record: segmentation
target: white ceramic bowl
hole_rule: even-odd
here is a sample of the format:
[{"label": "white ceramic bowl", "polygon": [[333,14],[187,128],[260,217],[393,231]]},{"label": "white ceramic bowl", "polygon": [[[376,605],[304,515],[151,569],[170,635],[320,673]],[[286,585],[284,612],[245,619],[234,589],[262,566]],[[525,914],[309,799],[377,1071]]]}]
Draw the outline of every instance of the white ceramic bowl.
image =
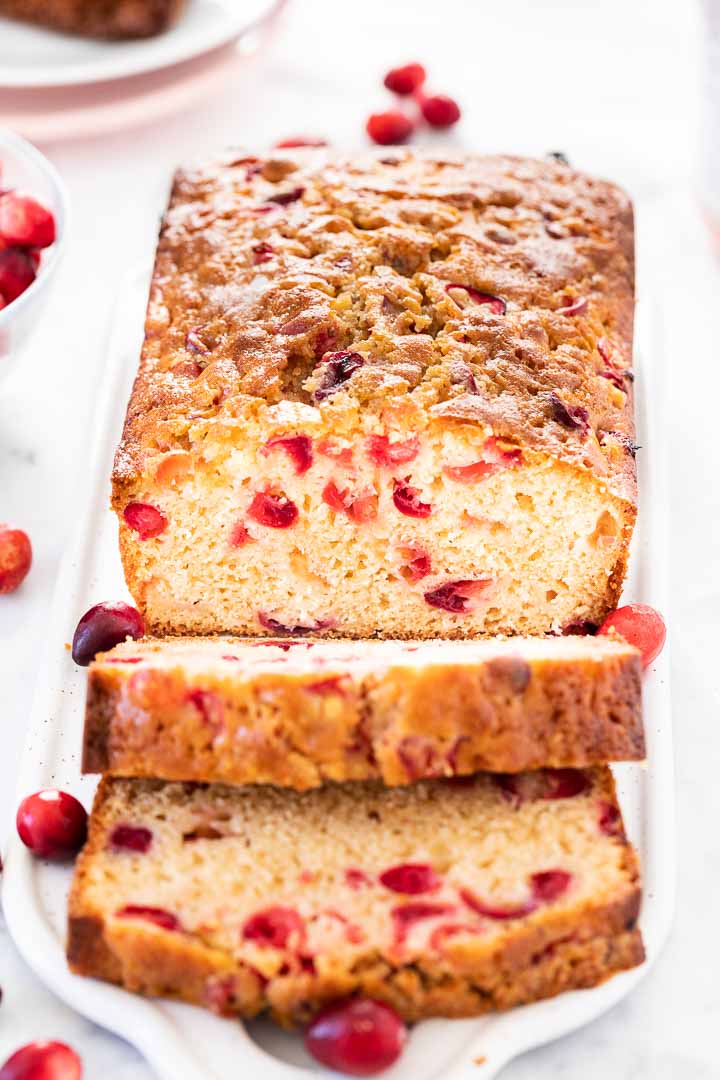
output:
[{"label": "white ceramic bowl", "polygon": [[14,188],[20,189],[35,197],[54,213],[56,224],[56,241],[50,248],[44,250],[36,279],[24,293],[0,310],[0,383],[5,378],[17,360],[21,347],[25,344],[38,321],[49,294],[50,286],[64,249],[67,208],[67,199],[64,186],[55,168],[34,146],[21,137],[8,130],[0,128],[0,187],[4,190]]}]

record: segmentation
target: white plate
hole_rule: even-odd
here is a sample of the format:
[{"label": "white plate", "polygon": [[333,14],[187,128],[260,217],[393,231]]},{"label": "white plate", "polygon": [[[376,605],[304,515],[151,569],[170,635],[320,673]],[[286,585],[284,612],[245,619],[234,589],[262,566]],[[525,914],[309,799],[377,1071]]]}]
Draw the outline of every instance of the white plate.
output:
[{"label": "white plate", "polygon": [[[645,966],[615,977],[596,989],[575,992],[499,1015],[471,1021],[431,1021],[415,1026],[402,1061],[384,1075],[389,1080],[490,1080],[512,1057],[584,1025],[614,1005],[639,982],[659,953],[670,926],[674,892],[674,822],[671,723],[667,650],[645,678],[644,693],[648,764],[615,768],[628,831],[639,851],[644,870],[644,897],[640,921],[649,958]],[[8,927],[20,951],[41,979],[77,1011],[129,1040],[143,1053],[161,1080],[225,1080],[242,1075],[257,1080],[300,1080],[312,1064],[304,1053],[300,1039],[263,1022],[245,1026],[185,1005],[143,999],[115,987],[69,974],[64,957],[65,908],[71,869],[34,861],[15,835],[10,844],[4,878],[3,898]],[[85,672],[72,664],[67,647],[79,616],[95,602],[126,597],[118,555],[116,522],[107,507],[109,472],[139,351],[148,274],[136,274],[127,284],[116,311],[98,411],[97,439],[86,498],[87,514],[61,572],[47,636],[48,655],[39,668],[38,690],[18,786],[18,797],[48,785],[69,789],[89,807],[96,781],[79,775]],[[641,511],[626,596],[636,601],[653,603],[666,612],[664,525],[665,506],[664,470],[656,423],[660,408],[658,353],[642,330],[639,335],[637,374]],[[646,377],[645,357],[653,355],[652,383]]]},{"label": "white plate", "polygon": [[58,33],[0,17],[0,86],[18,88],[70,86],[124,78],[161,69],[201,55],[236,39],[262,22],[283,5],[286,0],[188,0],[188,9],[169,31],[150,39],[122,42],[103,42]]}]

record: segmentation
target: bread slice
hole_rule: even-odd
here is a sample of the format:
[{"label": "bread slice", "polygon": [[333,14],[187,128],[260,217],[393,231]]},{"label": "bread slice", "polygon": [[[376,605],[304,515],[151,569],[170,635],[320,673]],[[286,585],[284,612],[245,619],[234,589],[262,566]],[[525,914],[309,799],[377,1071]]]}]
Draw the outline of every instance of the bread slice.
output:
[{"label": "bread slice", "polygon": [[91,818],[89,840],[78,861],[70,898],[68,957],[73,971],[118,983],[131,990],[205,1005],[222,1013],[251,1017],[267,1010],[284,1025],[302,1022],[329,1000],[359,993],[391,1003],[408,1021],[433,1016],[470,1016],[597,984],[615,972],[643,962],[643,947],[636,921],[641,897],[636,856],[625,838],[610,771],[603,767],[588,771],[527,773],[513,778],[481,774],[467,781],[431,781],[397,789],[374,784],[332,785],[301,794],[264,786],[240,788],[112,778],[102,780]]},{"label": "bread slice", "polygon": [[159,242],[141,360],[113,473],[113,503],[119,518],[122,559],[129,588],[153,633],[315,634],[340,637],[424,638],[547,633],[580,622],[599,623],[618,603],[636,514],[632,405],[633,228],[631,203],[620,189],[554,162],[394,149],[349,157],[318,151],[286,151],[265,157],[243,154],[177,175]]},{"label": "bread slice", "polygon": [[0,16],[7,16],[49,27],[66,33],[84,36],[111,39],[126,39],[150,37],[169,29],[185,7],[185,0],[105,0],[101,3],[96,0],[0,0]]},{"label": "bread slice", "polygon": [[173,639],[125,643],[96,659],[89,669],[83,771],[180,780],[275,784],[303,789],[329,781],[380,779],[392,785],[433,777],[468,774],[480,770],[515,772],[543,766],[583,766],[615,760],[640,760],[644,755],[640,688],[641,670],[638,652],[620,639],[576,637],[461,642],[349,642],[310,640]]}]

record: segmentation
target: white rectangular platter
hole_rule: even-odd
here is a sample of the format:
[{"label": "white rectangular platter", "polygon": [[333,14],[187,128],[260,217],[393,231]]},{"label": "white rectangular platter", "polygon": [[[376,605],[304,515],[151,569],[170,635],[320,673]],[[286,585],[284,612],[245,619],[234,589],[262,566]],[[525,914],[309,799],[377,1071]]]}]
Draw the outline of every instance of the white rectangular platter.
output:
[{"label": "white rectangular platter", "polygon": [[[415,1026],[402,1060],[384,1075],[387,1080],[489,1080],[513,1057],[577,1028],[608,1010],[635,986],[658,955],[671,924],[674,889],[674,825],[672,748],[667,649],[644,678],[644,705],[648,752],[647,764],[615,768],[628,830],[643,863],[644,893],[641,922],[648,958],[644,966],[616,977],[596,989],[576,992],[500,1015],[471,1021],[431,1021]],[[245,1026],[181,1004],[143,999],[103,983],[70,975],[64,960],[65,912],[71,868],[36,862],[13,835],[7,859],[2,898],[9,929],[22,955],[48,987],[83,1015],[134,1043],[161,1080],[226,1080],[242,1075],[257,1080],[298,1080],[311,1069],[329,1076],[304,1053],[301,1039],[261,1022]],[[36,697],[18,784],[18,798],[45,786],[70,790],[90,807],[96,781],[79,773],[84,697],[85,671],[73,665],[67,645],[80,615],[97,601],[127,598],[117,551],[117,528],[108,504],[111,463],[137,361],[147,290],[147,272],[132,274],[117,303],[96,412],[97,430],[85,491],[78,493],[78,503],[88,508],[61,571],[47,632],[47,655],[40,667]],[[639,316],[635,364],[641,504],[625,598],[653,604],[666,614],[665,470],[657,426],[662,394],[662,375],[656,343],[651,340],[648,307]]]}]

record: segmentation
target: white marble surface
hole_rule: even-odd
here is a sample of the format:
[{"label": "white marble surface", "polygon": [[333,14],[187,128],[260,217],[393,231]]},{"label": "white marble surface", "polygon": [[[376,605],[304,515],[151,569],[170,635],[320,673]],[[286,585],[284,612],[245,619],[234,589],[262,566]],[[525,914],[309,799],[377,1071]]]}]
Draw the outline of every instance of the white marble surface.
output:
[{"label": "white marble surface", "polygon": [[[716,330],[720,296],[720,271],[711,258],[696,196],[699,131],[700,10],[688,0],[591,0],[463,0],[365,0],[353,7],[325,0],[296,0],[270,48],[250,65],[241,65],[222,91],[171,121],[104,140],[54,143],[45,147],[67,180],[74,209],[70,245],[54,297],[17,373],[0,390],[0,518],[27,528],[35,547],[34,571],[17,595],[0,599],[0,840],[12,826],[15,770],[38,670],[36,658],[60,558],[78,510],[74,492],[87,460],[87,441],[108,314],[124,271],[150,255],[169,173],[176,162],[235,143],[263,144],[298,130],[325,134],[342,147],[361,142],[364,115],[383,100],[378,75],[393,63],[416,58],[429,62],[437,88],[457,94],[466,114],[454,140],[470,148],[537,153],[564,148],[576,163],[627,184],[642,205],[645,292],[656,301],[661,339],[671,365],[665,433],[669,450],[671,583],[670,633],[673,655],[679,842],[678,910],[674,933],[658,965],[632,997],[594,1025],[509,1065],[502,1080],[709,1080],[720,1075],[717,897],[720,886],[720,786],[715,778],[720,755],[718,635],[720,496],[720,441],[717,437],[720,366]],[[130,1047],[74,1015],[41,987],[15,952],[0,924],[0,1060],[30,1038],[63,1038],[83,1054],[88,1080],[150,1080],[150,1072]]]}]

